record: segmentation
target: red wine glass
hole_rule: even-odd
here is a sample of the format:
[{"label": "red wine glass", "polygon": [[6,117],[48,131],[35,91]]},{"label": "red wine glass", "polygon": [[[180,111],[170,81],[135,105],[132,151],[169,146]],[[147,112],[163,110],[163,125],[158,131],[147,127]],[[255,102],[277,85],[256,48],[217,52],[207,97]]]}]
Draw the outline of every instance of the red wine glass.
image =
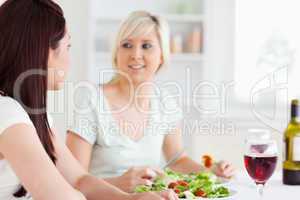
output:
[{"label": "red wine glass", "polygon": [[244,158],[244,163],[247,171],[249,175],[255,182],[257,186],[258,192],[261,199],[263,198],[263,192],[264,186],[267,181],[272,175],[276,167],[277,159],[277,153],[278,153],[276,141],[269,139],[252,139],[246,141],[246,146]]}]

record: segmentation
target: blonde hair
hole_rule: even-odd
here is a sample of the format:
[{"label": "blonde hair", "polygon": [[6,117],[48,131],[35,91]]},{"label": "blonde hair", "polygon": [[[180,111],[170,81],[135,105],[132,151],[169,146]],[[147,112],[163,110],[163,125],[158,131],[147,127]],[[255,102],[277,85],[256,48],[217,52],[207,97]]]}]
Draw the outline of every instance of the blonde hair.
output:
[{"label": "blonde hair", "polygon": [[159,69],[163,66],[168,65],[170,55],[169,26],[166,20],[159,16],[153,15],[146,11],[134,11],[122,23],[116,38],[115,43],[113,47],[112,54],[112,63],[115,68],[117,68],[117,55],[118,49],[122,41],[130,37],[135,37],[147,34],[154,30],[158,33],[159,40],[162,53],[162,64]]}]

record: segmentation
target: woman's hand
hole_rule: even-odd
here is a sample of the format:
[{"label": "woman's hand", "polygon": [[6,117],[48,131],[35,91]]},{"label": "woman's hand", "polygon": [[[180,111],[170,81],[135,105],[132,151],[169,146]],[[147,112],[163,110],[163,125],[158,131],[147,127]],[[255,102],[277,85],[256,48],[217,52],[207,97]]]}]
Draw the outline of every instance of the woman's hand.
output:
[{"label": "woman's hand", "polygon": [[179,200],[179,199],[175,193],[171,190],[167,190],[159,193],[154,193],[152,192],[136,194],[132,195],[132,196],[131,200]]},{"label": "woman's hand", "polygon": [[234,169],[233,165],[226,161],[221,161],[219,162],[214,166],[212,171],[218,176],[225,178],[231,178],[235,173],[235,167]]},{"label": "woman's hand", "polygon": [[172,190],[166,190],[161,192],[158,194],[162,197],[164,198],[162,199],[169,200],[179,200],[179,199],[176,193]]},{"label": "woman's hand", "polygon": [[122,189],[124,191],[130,193],[132,193],[137,186],[140,185],[152,185],[153,180],[159,175],[163,175],[163,173],[161,170],[153,168],[147,167],[134,167],[132,168],[131,168],[121,176],[116,179],[118,180],[115,180],[115,185]]}]

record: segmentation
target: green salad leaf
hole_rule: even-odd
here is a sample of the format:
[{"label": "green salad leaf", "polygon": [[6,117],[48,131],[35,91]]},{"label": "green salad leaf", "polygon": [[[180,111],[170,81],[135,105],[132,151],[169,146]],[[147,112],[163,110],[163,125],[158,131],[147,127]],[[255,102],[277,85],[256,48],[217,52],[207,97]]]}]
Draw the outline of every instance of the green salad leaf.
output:
[{"label": "green salad leaf", "polygon": [[225,187],[219,185],[216,175],[210,172],[203,172],[187,174],[178,173],[173,171],[169,169],[166,169],[164,174],[164,176],[156,178],[151,186],[142,185],[135,187],[135,192],[139,193],[144,192],[148,192],[152,191],[157,192],[165,190],[171,188],[177,193],[179,198],[183,198],[194,199],[200,196],[206,198],[214,198],[229,197],[230,193],[229,189]]}]

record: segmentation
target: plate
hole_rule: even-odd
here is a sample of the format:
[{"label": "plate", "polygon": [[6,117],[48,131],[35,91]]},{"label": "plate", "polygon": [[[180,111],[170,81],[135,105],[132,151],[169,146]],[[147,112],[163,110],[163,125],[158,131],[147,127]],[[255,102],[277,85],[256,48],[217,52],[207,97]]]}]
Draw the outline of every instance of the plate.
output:
[{"label": "plate", "polygon": [[[237,192],[236,190],[229,189],[230,191],[230,196],[221,198],[205,198],[201,197],[193,199],[194,200],[236,200],[236,197],[235,199]],[[187,199],[180,199],[183,200],[189,200]]]}]

